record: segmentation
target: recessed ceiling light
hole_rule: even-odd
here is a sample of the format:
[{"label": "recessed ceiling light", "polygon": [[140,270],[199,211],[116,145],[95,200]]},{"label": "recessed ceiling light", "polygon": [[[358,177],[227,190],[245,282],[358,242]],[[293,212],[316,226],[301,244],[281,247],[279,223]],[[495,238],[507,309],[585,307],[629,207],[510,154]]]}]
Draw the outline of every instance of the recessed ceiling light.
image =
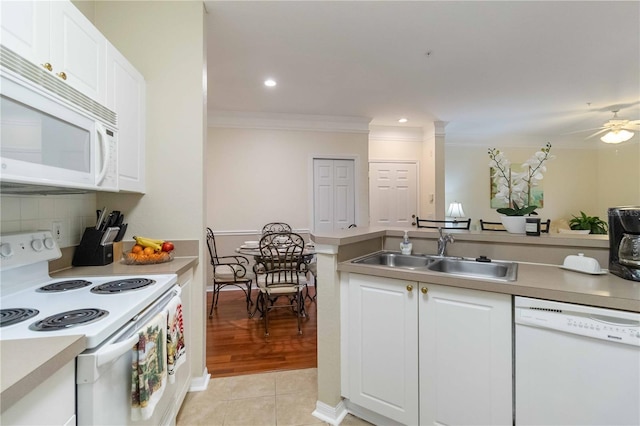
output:
[{"label": "recessed ceiling light", "polygon": [[406,118],[401,118],[397,121],[400,123],[404,123],[408,122],[408,119]]},{"label": "recessed ceiling light", "polygon": [[264,85],[268,87],[273,87],[277,84],[275,80],[271,79],[268,79],[264,81]]}]

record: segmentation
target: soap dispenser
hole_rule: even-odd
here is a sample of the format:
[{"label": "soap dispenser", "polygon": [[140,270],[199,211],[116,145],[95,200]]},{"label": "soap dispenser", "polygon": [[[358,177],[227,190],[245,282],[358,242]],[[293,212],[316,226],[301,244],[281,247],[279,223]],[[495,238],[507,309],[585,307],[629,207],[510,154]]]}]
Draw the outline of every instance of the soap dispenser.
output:
[{"label": "soap dispenser", "polygon": [[407,255],[411,254],[412,250],[412,244],[409,240],[408,233],[408,231],[404,231],[404,236],[402,241],[400,244],[401,253]]}]

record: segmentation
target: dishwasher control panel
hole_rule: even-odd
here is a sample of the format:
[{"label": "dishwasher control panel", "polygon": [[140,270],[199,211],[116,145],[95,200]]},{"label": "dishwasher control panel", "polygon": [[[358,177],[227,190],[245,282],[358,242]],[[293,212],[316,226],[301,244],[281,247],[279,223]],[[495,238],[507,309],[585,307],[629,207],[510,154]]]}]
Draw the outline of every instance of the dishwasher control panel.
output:
[{"label": "dishwasher control panel", "polygon": [[640,346],[640,314],[630,312],[613,310],[534,299],[516,297],[515,314],[515,323],[564,332],[636,346]]}]

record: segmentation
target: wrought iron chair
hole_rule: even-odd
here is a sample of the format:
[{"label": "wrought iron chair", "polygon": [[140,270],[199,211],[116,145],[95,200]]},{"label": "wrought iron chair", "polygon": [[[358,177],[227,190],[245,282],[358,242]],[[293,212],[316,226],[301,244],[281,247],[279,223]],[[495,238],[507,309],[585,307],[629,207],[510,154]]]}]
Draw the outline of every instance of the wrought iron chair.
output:
[{"label": "wrought iron chair", "polygon": [[480,219],[480,224],[481,230],[486,231],[505,231],[506,233],[506,230],[501,222],[497,222],[487,221]]},{"label": "wrought iron chair", "polygon": [[292,230],[291,226],[286,223],[280,222],[274,222],[264,225],[264,226],[262,230],[262,235],[265,235],[269,233],[286,232],[292,232]]},{"label": "wrought iron chair", "polygon": [[210,260],[213,267],[213,298],[209,314],[209,318],[213,316],[213,311],[217,306],[221,289],[227,286],[234,286],[239,288],[245,293],[246,299],[247,311],[250,312],[252,283],[253,279],[252,273],[247,271],[249,267],[249,260],[245,257],[240,255],[226,256],[218,256],[214,234],[211,228],[207,227],[207,244],[210,256]]},{"label": "wrought iron chair", "polygon": [[441,220],[421,219],[418,217],[416,217],[416,224],[417,228],[429,228],[436,229],[440,228],[451,229],[463,229],[470,230],[471,219],[463,220]]},{"label": "wrought iron chair", "polygon": [[[481,230],[486,231],[506,231],[506,230],[501,222],[497,222],[485,221],[480,219]],[[547,219],[546,221],[541,221],[541,225],[540,230],[541,233],[549,233],[551,219]]]},{"label": "wrought iron chair", "polygon": [[[296,233],[286,232],[279,232],[265,234],[261,239],[259,245],[259,256],[256,256],[256,263],[255,268],[257,285],[260,291],[256,308],[263,313],[265,328],[265,336],[269,336],[269,312],[274,309],[284,307],[291,308],[297,318],[298,334],[302,334],[301,325],[301,318],[304,314],[304,300],[302,289],[307,285],[306,272],[303,267],[303,254],[305,243],[302,237]],[[288,300],[288,304],[276,303],[282,296]]]}]

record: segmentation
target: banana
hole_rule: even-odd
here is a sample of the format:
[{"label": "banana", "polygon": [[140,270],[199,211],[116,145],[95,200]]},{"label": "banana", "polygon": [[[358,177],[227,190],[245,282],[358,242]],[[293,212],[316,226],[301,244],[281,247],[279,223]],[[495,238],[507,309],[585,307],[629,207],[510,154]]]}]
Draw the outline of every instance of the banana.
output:
[{"label": "banana", "polygon": [[162,247],[163,240],[151,239],[144,237],[140,237],[134,236],[136,243],[144,247],[150,247],[154,249],[156,251],[161,251]]},{"label": "banana", "polygon": [[165,240],[160,239],[156,239],[145,237],[140,237],[138,238],[142,238],[147,241],[162,245],[165,241]]}]

